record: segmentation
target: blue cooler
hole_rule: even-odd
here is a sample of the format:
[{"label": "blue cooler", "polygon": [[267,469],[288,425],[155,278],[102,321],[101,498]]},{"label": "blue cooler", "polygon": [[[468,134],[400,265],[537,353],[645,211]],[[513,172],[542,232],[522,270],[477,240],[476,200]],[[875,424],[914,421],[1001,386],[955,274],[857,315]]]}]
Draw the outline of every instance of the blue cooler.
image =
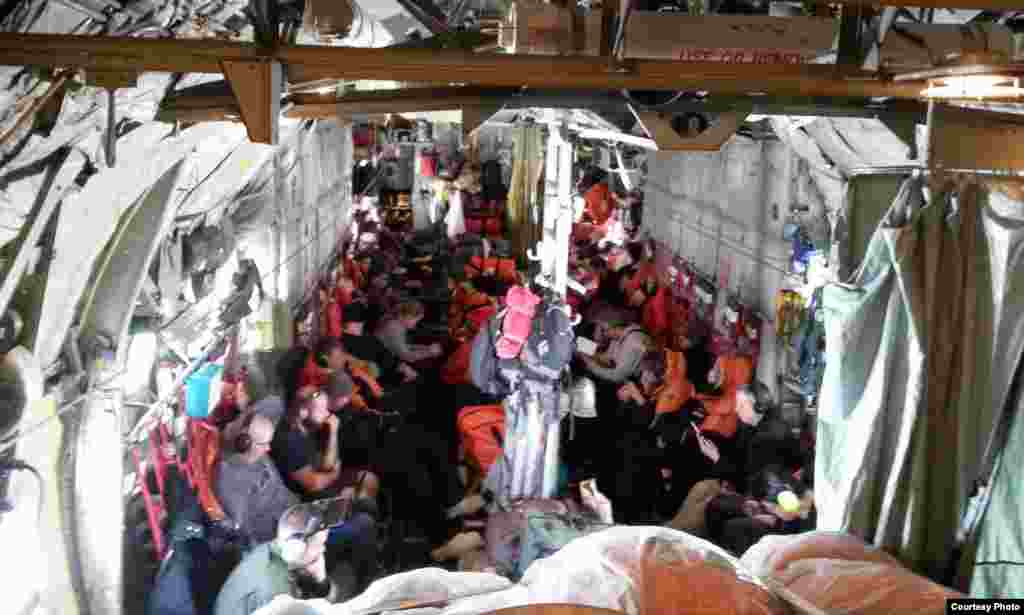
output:
[{"label": "blue cooler", "polygon": [[216,364],[208,364],[185,379],[186,399],[186,412],[189,417],[203,419],[209,415],[210,410],[211,388],[215,382],[219,384],[223,366]]}]

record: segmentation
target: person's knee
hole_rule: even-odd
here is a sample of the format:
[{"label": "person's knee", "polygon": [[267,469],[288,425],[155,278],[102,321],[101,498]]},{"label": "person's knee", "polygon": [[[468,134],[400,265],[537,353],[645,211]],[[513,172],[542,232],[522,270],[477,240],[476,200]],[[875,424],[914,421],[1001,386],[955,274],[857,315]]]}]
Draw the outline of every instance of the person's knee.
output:
[{"label": "person's knee", "polygon": [[377,523],[374,515],[369,512],[356,512],[348,523],[352,527],[352,532],[356,539],[356,542],[364,544],[376,541],[377,535]]},{"label": "person's knee", "polygon": [[364,471],[360,476],[360,485],[357,497],[363,497],[372,499],[376,499],[380,490],[380,480],[378,476],[372,472]]}]

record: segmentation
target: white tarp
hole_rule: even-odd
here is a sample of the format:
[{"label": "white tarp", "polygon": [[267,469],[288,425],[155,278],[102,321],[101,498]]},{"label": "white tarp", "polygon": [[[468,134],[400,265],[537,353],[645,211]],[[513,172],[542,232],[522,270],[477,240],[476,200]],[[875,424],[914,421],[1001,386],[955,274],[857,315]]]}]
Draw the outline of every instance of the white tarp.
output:
[{"label": "white tarp", "polygon": [[322,600],[301,601],[282,595],[254,615],[356,615],[380,606],[408,600],[432,599],[488,592],[478,596],[458,600],[445,607],[403,611],[403,615],[479,615],[500,609],[535,604],[573,604],[609,609],[629,615],[640,615],[644,562],[662,565],[706,563],[718,569],[735,572],[732,582],[716,584],[713,597],[734,605],[739,601],[751,600],[752,611],[735,610],[775,615],[786,611],[757,602],[757,597],[771,599],[764,587],[739,561],[715,545],[686,533],[662,527],[618,526],[576,539],[551,556],[536,561],[527,570],[519,584],[514,585],[501,576],[479,573],[450,573],[437,569],[422,569],[388,577],[376,582],[362,595],[346,603],[333,606]]}]

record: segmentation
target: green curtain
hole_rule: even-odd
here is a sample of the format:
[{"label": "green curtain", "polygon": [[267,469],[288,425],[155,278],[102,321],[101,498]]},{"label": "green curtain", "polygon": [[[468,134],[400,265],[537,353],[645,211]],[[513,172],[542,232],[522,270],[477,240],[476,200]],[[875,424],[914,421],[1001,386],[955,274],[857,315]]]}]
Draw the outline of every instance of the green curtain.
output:
[{"label": "green curtain", "polygon": [[1024,465],[1024,396],[1018,391],[1015,399],[1011,384],[1014,375],[1024,368],[1024,246],[1024,203],[999,191],[991,191],[983,219],[993,271],[993,297],[996,308],[995,359],[992,363],[992,396],[994,410],[1012,409],[1010,431],[990,483],[991,499],[981,524],[975,558],[967,561],[973,564],[973,580],[969,588],[972,596],[990,598],[1024,596]]},{"label": "green curtain", "polygon": [[955,197],[950,189],[936,191],[926,200],[920,179],[908,179],[868,245],[862,265],[848,285],[834,285],[824,288],[827,365],[820,400],[815,489],[820,529],[849,531],[891,552],[917,571],[938,579],[945,569],[959,517],[978,467],[993,420],[993,310],[988,248],[980,213],[987,196],[978,185],[962,186]]}]

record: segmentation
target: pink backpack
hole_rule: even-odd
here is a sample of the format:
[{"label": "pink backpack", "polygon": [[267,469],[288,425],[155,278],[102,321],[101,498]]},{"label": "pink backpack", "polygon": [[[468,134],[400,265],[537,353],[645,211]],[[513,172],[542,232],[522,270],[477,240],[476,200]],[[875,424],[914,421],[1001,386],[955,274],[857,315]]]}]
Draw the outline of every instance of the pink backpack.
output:
[{"label": "pink backpack", "polygon": [[513,286],[506,294],[506,312],[503,321],[501,334],[495,345],[497,356],[501,359],[512,359],[517,358],[530,334],[532,326],[532,320],[537,306],[542,300],[527,288],[520,286]]}]

